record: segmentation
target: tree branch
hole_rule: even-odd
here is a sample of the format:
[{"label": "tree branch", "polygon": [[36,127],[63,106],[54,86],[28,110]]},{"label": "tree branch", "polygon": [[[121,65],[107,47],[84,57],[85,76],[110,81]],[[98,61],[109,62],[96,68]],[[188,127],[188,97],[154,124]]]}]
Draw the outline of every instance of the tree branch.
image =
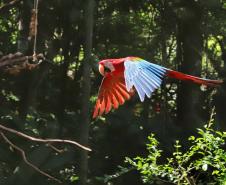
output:
[{"label": "tree branch", "polygon": [[38,59],[44,59],[44,58],[43,54],[39,54],[35,56],[24,56],[22,53],[18,52],[17,53],[11,54],[6,55],[0,58],[0,68],[2,68],[8,65],[21,64],[28,62],[28,60],[34,59],[34,57]]},{"label": "tree branch", "polygon": [[15,130],[11,128],[6,127],[0,124],[0,129],[3,130],[4,130],[11,133],[16,134],[16,135],[32,141],[43,143],[64,143],[73,145],[87,151],[91,151],[91,149],[87,147],[82,145],[77,142],[71,140],[57,139],[50,139],[52,138],[46,139],[38,138],[30,136],[21,132]]},{"label": "tree branch", "polygon": [[58,153],[62,153],[66,150],[60,149],[59,149],[51,144],[49,143],[46,145],[48,146]]},{"label": "tree branch", "polygon": [[49,64],[54,65],[54,63],[50,60],[44,57],[45,56],[41,53],[37,54],[38,55],[34,54],[31,56],[26,56],[22,54],[24,53],[17,52],[17,53],[5,55],[0,58],[0,69],[2,69],[7,73],[15,75],[20,73],[23,70],[31,70],[39,66],[42,62],[46,62]]},{"label": "tree branch", "polygon": [[13,143],[7,138],[3,132],[0,132],[1,135],[4,140],[11,146],[16,150],[20,152],[22,156],[25,163],[36,171],[45,176],[53,180],[58,182],[59,183],[63,183],[60,180],[54,177],[43,171],[36,166],[30,162],[28,160],[26,156],[25,151]]}]

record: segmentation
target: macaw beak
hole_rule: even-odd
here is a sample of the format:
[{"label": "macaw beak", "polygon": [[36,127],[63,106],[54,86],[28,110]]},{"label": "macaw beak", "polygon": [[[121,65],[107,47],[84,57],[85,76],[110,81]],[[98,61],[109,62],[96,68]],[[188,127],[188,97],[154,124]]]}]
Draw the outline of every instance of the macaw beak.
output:
[{"label": "macaw beak", "polygon": [[105,71],[104,68],[103,64],[99,64],[99,71],[102,76],[104,76]]}]

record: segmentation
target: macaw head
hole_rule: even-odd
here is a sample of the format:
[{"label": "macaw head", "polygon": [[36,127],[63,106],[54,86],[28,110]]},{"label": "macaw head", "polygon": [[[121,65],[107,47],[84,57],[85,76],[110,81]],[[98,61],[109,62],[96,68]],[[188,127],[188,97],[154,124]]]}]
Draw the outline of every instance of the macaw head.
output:
[{"label": "macaw head", "polygon": [[99,62],[99,71],[101,75],[105,76],[106,74],[115,70],[115,68],[113,64],[114,59],[106,59]]}]

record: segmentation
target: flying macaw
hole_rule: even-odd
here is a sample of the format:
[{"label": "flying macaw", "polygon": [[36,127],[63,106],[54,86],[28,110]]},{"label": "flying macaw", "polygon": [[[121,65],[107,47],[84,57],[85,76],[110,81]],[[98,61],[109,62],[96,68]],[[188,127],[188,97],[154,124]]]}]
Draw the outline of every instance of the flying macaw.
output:
[{"label": "flying macaw", "polygon": [[116,109],[132,96],[136,90],[142,103],[147,95],[149,99],[153,91],[159,87],[160,87],[163,77],[166,76],[180,80],[191,81],[195,83],[200,84],[212,86],[216,86],[222,83],[222,80],[213,80],[201,78],[189,75],[163,67],[159,65],[151,63],[143,59],[138,57],[133,57],[132,56],[128,57],[115,59],[107,59],[99,61],[99,71],[103,78],[99,90],[98,96],[94,110],[93,118],[100,116],[104,113],[108,113],[112,108]]}]

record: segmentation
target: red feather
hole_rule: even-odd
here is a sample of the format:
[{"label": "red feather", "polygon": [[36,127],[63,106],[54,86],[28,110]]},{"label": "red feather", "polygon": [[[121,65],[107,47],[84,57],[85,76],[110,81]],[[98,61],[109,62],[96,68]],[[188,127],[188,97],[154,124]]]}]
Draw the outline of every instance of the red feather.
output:
[{"label": "red feather", "polygon": [[178,79],[180,80],[191,81],[195,83],[200,84],[211,86],[215,86],[219,85],[224,82],[221,80],[213,80],[201,78],[195,76],[189,75],[176,71],[170,70],[168,68],[166,75],[172,78]]},{"label": "red feather", "polygon": [[100,87],[97,101],[94,109],[93,118],[95,118],[102,115],[104,113],[108,113],[112,108],[117,109],[119,105],[122,105],[127,100],[135,93],[131,92],[128,92],[126,89],[125,83],[124,74],[123,70],[116,70],[118,71],[111,72],[106,74],[103,79]]}]

